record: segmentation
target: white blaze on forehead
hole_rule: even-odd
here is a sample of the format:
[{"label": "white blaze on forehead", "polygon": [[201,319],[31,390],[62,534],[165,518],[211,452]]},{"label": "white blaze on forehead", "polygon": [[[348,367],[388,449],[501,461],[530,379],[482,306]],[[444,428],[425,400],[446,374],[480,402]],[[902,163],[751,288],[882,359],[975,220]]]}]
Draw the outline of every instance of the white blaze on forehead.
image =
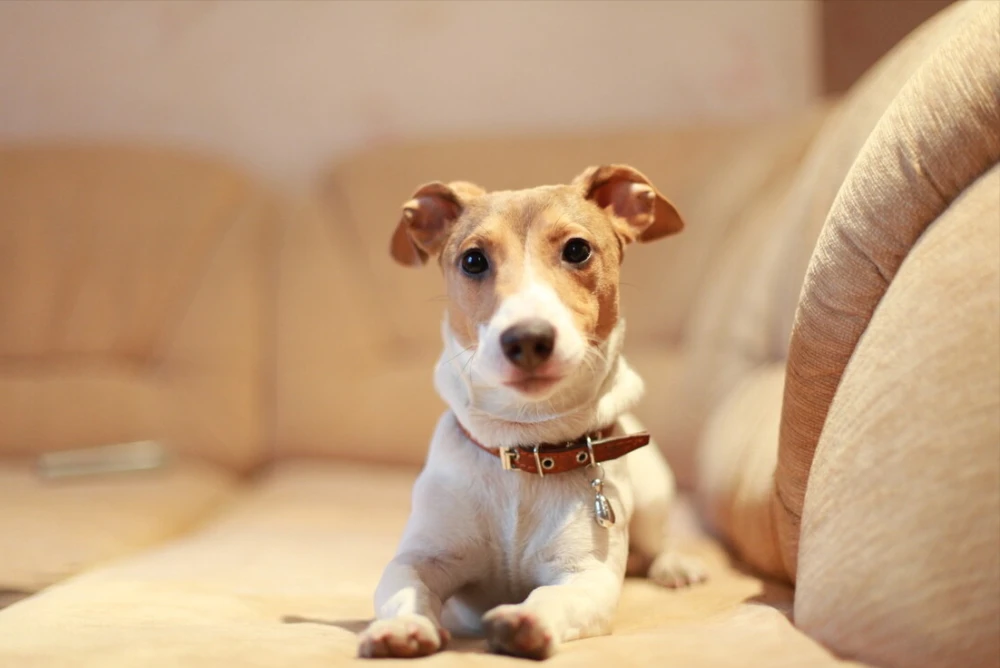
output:
[{"label": "white blaze on forehead", "polygon": [[534,318],[540,318],[550,323],[556,331],[555,358],[567,361],[581,355],[585,346],[583,338],[578,331],[571,312],[553,287],[534,271],[530,257],[526,256],[522,266],[522,278],[519,289],[505,298],[481,334],[486,336],[480,340],[486,341],[489,346],[494,341],[498,342],[500,334],[507,328],[523,320]]},{"label": "white blaze on forehead", "polygon": [[572,327],[572,320],[565,306],[555,291],[546,282],[535,280],[521,285],[520,289],[503,300],[490,323],[491,327],[497,327],[504,328],[519,321],[530,318],[541,318],[547,320],[558,329],[560,324],[566,324]]},{"label": "white blaze on forehead", "polygon": [[519,289],[501,302],[500,307],[492,320],[502,329],[519,321],[530,318],[541,318],[550,322],[557,329],[557,339],[563,326],[573,327],[572,318],[556,291],[538,275],[534,268],[530,250],[526,249],[521,265],[521,279]]}]

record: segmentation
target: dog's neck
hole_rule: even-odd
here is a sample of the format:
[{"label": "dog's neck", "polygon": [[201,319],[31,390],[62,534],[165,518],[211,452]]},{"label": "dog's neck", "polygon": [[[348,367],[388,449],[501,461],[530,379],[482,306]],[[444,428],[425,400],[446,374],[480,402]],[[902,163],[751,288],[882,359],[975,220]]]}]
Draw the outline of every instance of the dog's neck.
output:
[{"label": "dog's neck", "polygon": [[573,440],[587,433],[612,425],[623,414],[632,409],[642,396],[644,389],[642,380],[620,354],[624,333],[624,321],[620,320],[612,333],[597,351],[592,351],[593,359],[582,365],[579,376],[546,400],[538,402],[517,399],[509,389],[477,385],[467,372],[469,360],[476,352],[471,349],[464,349],[455,339],[446,320],[442,327],[444,349],[435,369],[435,388],[464,427],[479,443],[496,448],[539,443],[555,443]]}]

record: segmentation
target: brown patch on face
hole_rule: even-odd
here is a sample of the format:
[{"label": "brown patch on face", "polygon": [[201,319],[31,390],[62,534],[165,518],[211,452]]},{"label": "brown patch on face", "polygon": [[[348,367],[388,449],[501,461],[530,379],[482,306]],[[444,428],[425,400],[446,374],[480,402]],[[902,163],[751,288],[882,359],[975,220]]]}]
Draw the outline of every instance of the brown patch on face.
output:
[{"label": "brown patch on face", "polygon": [[[619,315],[618,290],[623,243],[610,217],[572,186],[554,186],[521,191],[492,193],[479,198],[464,211],[441,254],[440,260],[447,284],[449,325],[459,343],[466,347],[478,344],[478,328],[489,321],[504,298],[520,289],[529,275],[549,285],[572,314],[579,332],[593,343],[605,340],[616,325]],[[489,270],[477,276],[466,275],[461,268],[461,257],[472,248],[482,250],[489,262]],[[586,262],[574,265],[563,260],[563,250],[568,240],[581,238],[591,246],[591,255]]]}]

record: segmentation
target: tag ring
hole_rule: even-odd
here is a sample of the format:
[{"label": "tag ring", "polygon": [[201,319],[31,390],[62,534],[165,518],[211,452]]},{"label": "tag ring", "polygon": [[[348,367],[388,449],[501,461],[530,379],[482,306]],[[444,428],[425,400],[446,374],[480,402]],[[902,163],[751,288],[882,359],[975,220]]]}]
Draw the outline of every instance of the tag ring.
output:
[{"label": "tag ring", "polygon": [[589,463],[589,468],[591,468],[599,466],[594,453],[592,440],[589,434],[586,437],[586,445],[589,455],[590,465]]}]

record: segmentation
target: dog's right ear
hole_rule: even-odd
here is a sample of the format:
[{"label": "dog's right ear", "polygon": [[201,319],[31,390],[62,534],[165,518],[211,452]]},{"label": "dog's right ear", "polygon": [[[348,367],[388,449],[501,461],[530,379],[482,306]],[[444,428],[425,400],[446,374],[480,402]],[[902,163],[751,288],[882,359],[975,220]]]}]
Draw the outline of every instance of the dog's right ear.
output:
[{"label": "dog's right ear", "polygon": [[465,182],[454,182],[450,184],[433,182],[420,187],[403,206],[402,215],[391,240],[390,253],[398,263],[408,266],[422,266],[430,256],[439,253],[455,222],[459,217],[470,199],[486,193],[480,186]]}]

